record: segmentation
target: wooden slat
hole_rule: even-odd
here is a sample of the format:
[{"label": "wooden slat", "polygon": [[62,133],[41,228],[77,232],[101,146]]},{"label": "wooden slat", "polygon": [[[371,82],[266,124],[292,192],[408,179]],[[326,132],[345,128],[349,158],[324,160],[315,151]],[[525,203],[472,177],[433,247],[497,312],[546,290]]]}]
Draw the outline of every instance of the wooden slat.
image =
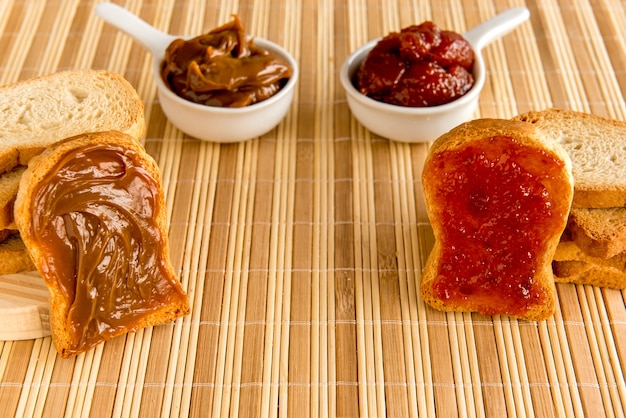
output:
[{"label": "wooden slat", "polygon": [[[510,7],[525,6],[531,10],[531,20],[483,50],[489,74],[476,116],[508,118],[518,113],[553,106],[582,110],[620,119],[626,118],[626,6],[620,0],[486,0],[312,0],[296,1],[244,0],[115,0],[165,32],[196,35],[229,20],[237,12],[251,32],[284,45],[300,62],[300,79],[292,108],[283,122],[268,134],[244,143],[226,145],[200,142],[181,133],[164,117],[156,94],[150,53],[91,13],[96,0],[46,1],[0,1],[0,84],[68,68],[89,67],[119,71],[134,85],[145,104],[148,129],[144,145],[162,169],[170,230],[172,261],[191,299],[192,314],[178,321],[118,338],[72,360],[58,359],[50,337],[19,341],[0,341],[0,403],[9,415],[34,416],[191,416],[417,416],[623,416],[626,412],[626,311],[623,291],[558,284],[558,310],[552,319],[537,323],[465,313],[440,313],[426,306],[419,294],[419,279],[434,241],[421,190],[421,172],[429,144],[397,144],[367,132],[350,114],[338,76],[344,58],[365,41],[428,19],[460,33]],[[30,294],[0,281],[20,304]],[[32,298],[45,305],[45,287]]]}]

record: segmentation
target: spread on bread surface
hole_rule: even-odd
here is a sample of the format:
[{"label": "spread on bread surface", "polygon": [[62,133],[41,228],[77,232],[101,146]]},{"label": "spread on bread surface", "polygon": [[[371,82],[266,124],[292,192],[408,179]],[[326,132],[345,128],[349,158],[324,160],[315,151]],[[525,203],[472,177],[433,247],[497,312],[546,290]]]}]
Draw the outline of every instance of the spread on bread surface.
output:
[{"label": "spread on bread surface", "polygon": [[548,249],[549,242],[561,233],[570,202],[561,196],[568,196],[570,185],[562,181],[564,162],[553,154],[540,148],[526,146],[508,136],[494,136],[465,143],[455,148],[436,153],[424,168],[425,192],[438,210],[430,213],[431,223],[441,228],[435,228],[436,239],[440,240],[441,251],[431,290],[433,297],[462,309],[487,314],[504,314],[522,317],[534,306],[546,303],[548,289],[535,279],[542,270],[542,256]]},{"label": "spread on bread surface", "polygon": [[[69,147],[38,179],[30,192],[30,222],[21,228],[30,247],[36,249],[33,257],[42,276],[53,291],[51,316],[57,304],[67,309],[63,316],[63,342],[55,341],[63,356],[79,353],[115,336],[163,321],[145,320],[156,312],[166,311],[165,319],[170,320],[187,313],[189,309],[186,295],[173,271],[169,259],[166,231],[164,227],[164,211],[160,181],[144,164],[146,157],[139,145],[130,149],[121,143],[92,142],[76,147]],[[63,303],[57,303],[55,297],[63,299]]]}]

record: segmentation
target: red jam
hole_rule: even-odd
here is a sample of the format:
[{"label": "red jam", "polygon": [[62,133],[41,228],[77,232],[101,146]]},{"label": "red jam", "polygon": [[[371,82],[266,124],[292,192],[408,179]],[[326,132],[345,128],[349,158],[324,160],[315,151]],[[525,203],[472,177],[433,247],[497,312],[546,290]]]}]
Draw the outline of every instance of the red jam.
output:
[{"label": "red jam", "polygon": [[378,42],[365,59],[356,78],[356,87],[362,93],[378,101],[406,107],[425,107],[445,104],[462,96],[470,90],[474,82],[471,72],[474,64],[474,53],[469,42],[459,34],[451,31],[443,31],[432,22],[425,22],[419,25],[413,25],[396,32],[391,33]]},{"label": "red jam", "polygon": [[545,291],[533,278],[539,266],[537,256],[546,250],[548,240],[556,234],[559,222],[554,221],[566,216],[570,206],[553,197],[565,193],[563,182],[554,180],[561,177],[564,163],[547,152],[523,146],[512,138],[499,136],[472,142],[457,149],[436,154],[425,169],[433,180],[431,192],[436,206],[444,208],[442,212],[430,215],[438,218],[430,220],[442,226],[441,236],[442,250],[438,274],[433,284],[434,295],[443,300],[486,314],[503,314],[521,316],[533,306],[541,303],[546,297]]}]

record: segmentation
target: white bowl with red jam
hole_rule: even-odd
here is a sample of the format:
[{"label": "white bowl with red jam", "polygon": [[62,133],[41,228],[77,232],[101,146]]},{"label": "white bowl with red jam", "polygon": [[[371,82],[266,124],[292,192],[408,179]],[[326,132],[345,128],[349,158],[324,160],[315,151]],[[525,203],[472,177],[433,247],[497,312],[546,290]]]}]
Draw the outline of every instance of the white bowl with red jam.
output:
[{"label": "white bowl with red jam", "polygon": [[[494,40],[506,34],[528,19],[529,11],[525,8],[513,8],[460,35],[447,31],[441,31],[448,39],[449,48],[439,54],[460,53],[461,57],[453,63],[446,65],[447,75],[441,69],[432,67],[427,58],[410,66],[402,63],[382,49],[383,53],[375,58],[369,56],[374,51],[381,50],[382,43],[393,37],[403,37],[403,31],[371,41],[354,51],[345,61],[340,72],[340,80],[345,91],[349,108],[356,119],[366,128],[375,134],[395,141],[411,143],[431,142],[457,125],[472,119],[477,108],[480,94],[486,79],[486,67],[480,50]],[[399,54],[418,54],[414,51],[420,47],[416,42],[404,39],[401,47],[410,50]],[[381,71],[379,78],[361,74],[369,57],[371,63],[366,69],[373,71]],[[429,36],[428,31],[419,33],[412,39],[423,39]],[[473,62],[467,63],[467,57],[473,55]],[[432,23],[424,22],[417,30]],[[430,83],[418,81],[426,78]],[[467,51],[468,43],[471,49]],[[404,67],[398,71],[398,66]]]},{"label": "white bowl with red jam", "polygon": [[[240,23],[236,15],[232,24],[226,24],[209,32],[207,36],[217,37],[210,46],[203,44],[202,35],[195,37],[179,37],[163,33],[120,6],[106,2],[96,5],[95,14],[130,36],[153,54],[154,77],[162,110],[171,123],[184,133],[199,139],[213,142],[228,143],[244,141],[266,134],[278,125],[290,110],[298,77],[298,66],[296,61],[284,48],[269,40],[244,36],[242,28],[237,27]],[[273,79],[268,75],[276,68],[282,68]],[[209,62],[199,61],[208,54],[213,59]],[[200,53],[198,57],[187,58],[190,52]],[[246,73],[256,74],[251,80]],[[232,26],[242,30],[231,31]],[[174,60],[177,52],[179,61]],[[268,65],[260,70],[262,64]]]},{"label": "white bowl with red jam", "polygon": [[282,47],[268,40],[256,38],[255,45],[282,57],[290,65],[293,70],[287,82],[273,95],[262,101],[240,107],[225,107],[200,104],[182,98],[173,91],[159,75],[160,65],[155,65],[156,80],[161,107],[168,118],[178,129],[196,138],[216,142],[227,143],[238,142],[258,137],[268,132],[277,126],[287,114],[292,104],[298,74],[296,61]]}]

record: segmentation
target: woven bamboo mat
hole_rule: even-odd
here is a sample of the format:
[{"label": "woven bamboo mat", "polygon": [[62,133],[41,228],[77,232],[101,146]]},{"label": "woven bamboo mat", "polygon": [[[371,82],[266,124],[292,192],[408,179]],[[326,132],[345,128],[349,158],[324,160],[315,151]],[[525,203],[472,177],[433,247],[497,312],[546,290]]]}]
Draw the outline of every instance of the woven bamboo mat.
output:
[{"label": "woven bamboo mat", "polygon": [[538,323],[472,314],[445,314],[426,307],[416,290],[421,269],[434,241],[422,201],[420,174],[428,146],[393,143],[370,134],[351,117],[337,74],[344,57],[365,41],[416,22],[430,20],[460,33],[510,7],[527,6],[532,19],[484,50],[488,76],[476,117],[506,117],[551,106],[587,111],[620,119],[626,118],[626,5],[620,0],[396,0],[126,0],[119,3],[166,32],[195,35],[225,22],[233,12],[241,16],[249,32],[282,44],[300,61],[301,77],[294,104],[287,118],[272,132],[249,142],[227,145],[200,142],[180,133],[168,123],[161,110],[150,70],[151,56],[130,39],[93,15],[94,0],[1,0],[0,5],[0,84],[69,68],[86,67],[119,71],[133,84],[145,102],[148,127],[146,146],[162,168],[167,201],[173,262],[191,298],[193,312],[183,320],[116,339],[72,360],[58,359],[50,338],[0,343],[0,415],[33,416],[351,416],[625,416],[626,312],[623,292],[575,285],[558,285],[559,308],[553,319]]}]

